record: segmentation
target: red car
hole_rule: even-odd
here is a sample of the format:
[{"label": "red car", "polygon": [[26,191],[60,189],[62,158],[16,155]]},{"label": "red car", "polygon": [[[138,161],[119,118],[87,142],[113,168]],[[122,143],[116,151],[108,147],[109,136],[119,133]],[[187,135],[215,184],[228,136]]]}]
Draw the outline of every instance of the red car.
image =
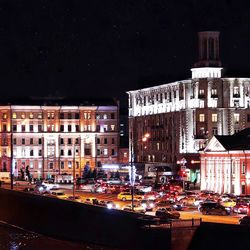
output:
[{"label": "red car", "polygon": [[249,205],[246,203],[237,203],[233,208],[233,212],[235,213],[248,214],[249,209]]},{"label": "red car", "polygon": [[148,192],[144,194],[144,199],[149,200],[156,200],[159,196],[159,194],[157,192],[153,191],[149,192]]}]

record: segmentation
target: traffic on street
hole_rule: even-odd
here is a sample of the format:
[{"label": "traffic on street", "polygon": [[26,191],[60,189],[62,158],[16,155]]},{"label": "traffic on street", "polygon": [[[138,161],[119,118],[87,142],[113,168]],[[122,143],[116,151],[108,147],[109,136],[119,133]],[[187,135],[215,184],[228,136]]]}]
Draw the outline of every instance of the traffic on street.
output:
[{"label": "traffic on street", "polygon": [[[183,190],[181,183],[177,181],[171,181],[166,184],[160,184],[136,182],[133,187],[128,183],[122,182],[118,179],[101,179],[97,180],[90,178],[86,179],[80,178],[76,181],[75,185],[68,183],[55,183],[51,180],[41,181],[30,183],[26,181],[21,181],[15,182],[14,189],[15,190],[56,198],[69,200],[73,202],[78,202],[91,205],[105,207],[108,209],[117,209],[154,216],[165,222],[175,220],[200,219],[205,222],[210,222],[232,224],[250,224],[249,216],[248,215],[249,211],[250,197],[246,196],[236,196],[232,194],[226,194],[220,195],[209,191],[189,190]],[[2,188],[10,188],[10,184],[3,184]]]}]

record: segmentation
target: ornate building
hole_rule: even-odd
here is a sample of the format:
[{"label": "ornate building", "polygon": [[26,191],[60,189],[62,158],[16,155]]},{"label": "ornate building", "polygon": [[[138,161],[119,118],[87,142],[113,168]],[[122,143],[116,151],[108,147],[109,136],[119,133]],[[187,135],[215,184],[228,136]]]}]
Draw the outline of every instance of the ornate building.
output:
[{"label": "ornate building", "polygon": [[27,100],[24,104],[18,101],[5,103],[0,105],[0,163],[1,171],[10,171],[12,161],[13,172],[16,177],[20,173],[20,169],[29,166],[30,171],[34,178],[44,177],[45,178],[64,173],[72,174],[74,166],[76,175],[80,177],[84,166],[88,161],[92,168],[100,165],[104,163],[117,163],[118,159],[119,135],[119,105],[116,103],[100,103],[100,105],[79,101],[68,101],[60,98],[52,100],[46,99],[42,100]]},{"label": "ornate building", "polygon": [[[130,152],[135,162],[139,162],[150,163],[154,165],[166,165],[177,171],[176,164],[184,159],[188,180],[200,179],[200,167],[199,150],[205,149],[208,139],[215,135],[231,135],[240,130],[250,125],[250,78],[222,77],[222,72],[221,63],[219,59],[219,32],[214,32],[208,31],[199,33],[199,60],[191,70],[192,74],[192,78],[137,90],[128,91],[129,103]],[[149,133],[150,137],[145,143],[141,140],[145,133]]]},{"label": "ornate building", "polygon": [[211,139],[206,147],[202,153],[201,151],[201,190],[209,190],[213,191],[217,193],[235,193],[236,195],[245,194],[250,194],[250,128],[247,128],[233,135],[223,136],[215,136]]}]

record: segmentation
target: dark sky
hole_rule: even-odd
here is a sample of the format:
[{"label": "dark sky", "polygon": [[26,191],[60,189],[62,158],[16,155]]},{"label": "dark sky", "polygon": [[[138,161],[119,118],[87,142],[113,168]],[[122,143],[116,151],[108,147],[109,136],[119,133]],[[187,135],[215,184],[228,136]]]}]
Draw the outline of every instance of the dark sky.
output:
[{"label": "dark sky", "polygon": [[90,97],[110,97],[114,96],[122,100],[124,106],[127,99],[126,91],[146,86],[166,83],[173,80],[182,80],[191,76],[190,69],[197,59],[197,31],[216,30],[221,31],[220,52],[223,66],[250,77],[250,0],[184,0],[145,1],[135,0],[116,0],[112,1],[60,0],[0,0],[0,74],[1,90],[0,95],[9,97],[31,95],[36,96],[61,95],[82,97],[86,99]]}]

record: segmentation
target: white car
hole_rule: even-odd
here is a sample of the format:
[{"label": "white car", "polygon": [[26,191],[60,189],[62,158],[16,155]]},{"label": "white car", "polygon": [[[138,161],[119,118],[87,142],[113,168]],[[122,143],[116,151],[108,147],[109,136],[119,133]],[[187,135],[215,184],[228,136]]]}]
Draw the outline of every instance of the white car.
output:
[{"label": "white car", "polygon": [[43,181],[42,184],[43,185],[45,186],[47,190],[54,189],[58,189],[59,187],[59,185],[58,184],[50,183],[47,181]]},{"label": "white car", "polygon": [[95,184],[82,184],[78,187],[78,191],[79,190],[87,192],[95,192]]},{"label": "white car", "polygon": [[132,205],[127,205],[123,207],[124,212],[125,211],[127,211],[134,212],[132,211],[140,213],[144,213],[146,212],[146,208],[142,207],[144,206],[138,205],[135,204],[133,208],[135,209],[133,211],[132,209]]},{"label": "white car", "polygon": [[147,193],[145,192],[151,192],[152,190],[152,186],[136,186],[136,189],[139,191]]}]

